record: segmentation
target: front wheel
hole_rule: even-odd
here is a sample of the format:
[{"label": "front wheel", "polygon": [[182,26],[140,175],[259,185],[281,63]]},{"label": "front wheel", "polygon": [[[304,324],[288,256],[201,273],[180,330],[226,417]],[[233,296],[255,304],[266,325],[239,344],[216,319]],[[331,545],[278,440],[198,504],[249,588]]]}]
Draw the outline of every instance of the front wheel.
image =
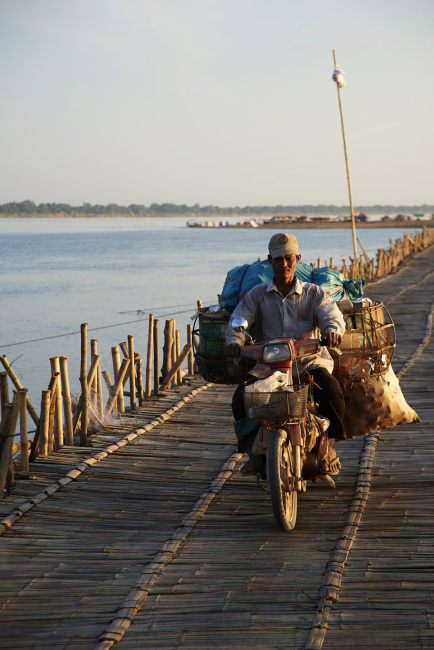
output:
[{"label": "front wheel", "polygon": [[282,531],[289,531],[293,529],[295,525],[297,513],[297,493],[294,488],[293,481],[294,474],[292,450],[291,442],[287,438],[287,433],[281,429],[274,432],[271,437],[268,449],[267,470],[273,512],[277,523]]}]

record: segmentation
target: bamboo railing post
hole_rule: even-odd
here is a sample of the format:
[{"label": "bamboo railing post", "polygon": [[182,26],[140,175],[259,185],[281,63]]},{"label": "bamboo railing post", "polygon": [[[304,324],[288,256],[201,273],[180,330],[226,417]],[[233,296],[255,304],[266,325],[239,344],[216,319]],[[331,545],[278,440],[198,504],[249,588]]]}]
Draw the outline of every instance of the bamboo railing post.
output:
[{"label": "bamboo railing post", "polygon": [[[177,328],[176,333],[176,339],[175,337],[176,345],[176,359],[178,359],[180,355],[181,351],[180,342],[180,332]],[[181,366],[180,366],[176,376],[177,376],[177,384],[180,385],[182,384],[182,373]]]},{"label": "bamboo railing post", "polygon": [[[9,363],[5,354],[0,359],[12,382],[16,389],[19,390],[23,387],[20,382],[12,367]],[[37,427],[39,420],[39,418],[36,411],[31,403],[29,398],[27,396],[27,406],[28,412],[34,423]]]},{"label": "bamboo railing post", "polygon": [[[119,346],[115,346],[111,348],[113,367],[113,372],[115,379],[119,372],[121,364],[120,357],[120,353]],[[117,398],[117,409],[119,413],[124,413],[125,411],[124,395],[123,390],[123,384],[119,391]]]},{"label": "bamboo railing post", "polygon": [[167,377],[163,378],[161,389],[163,391],[170,386],[171,381],[173,377],[178,371],[184,361],[187,357],[190,350],[190,345],[186,344],[176,362],[169,373]]},{"label": "bamboo railing post", "polygon": [[322,256],[318,257],[317,267],[318,269],[322,267],[322,259],[321,257]]},{"label": "bamboo railing post", "polygon": [[29,445],[28,438],[27,415],[27,388],[23,388],[19,390],[19,403],[20,425],[20,442],[21,464],[21,468],[23,472],[29,472]]},{"label": "bamboo railing post", "polygon": [[49,427],[49,416],[51,396],[51,389],[42,391],[41,405],[40,426],[40,455],[45,457],[48,453],[48,449]]},{"label": "bamboo railing post", "polygon": [[188,323],[187,328],[187,342],[190,346],[190,351],[188,357],[188,373],[191,377],[194,373],[194,361],[193,344],[192,340],[193,336],[193,325]]},{"label": "bamboo railing post", "polygon": [[142,367],[142,360],[140,356],[136,352],[136,370],[137,388],[136,386],[139,407],[143,404],[144,396],[143,386]]},{"label": "bamboo railing post", "polygon": [[66,444],[70,446],[74,445],[73,436],[73,426],[69,380],[67,365],[68,357],[62,356],[60,359],[61,379],[63,404],[65,424],[65,432]]},{"label": "bamboo railing post", "polygon": [[[171,334],[172,338],[171,361],[171,369],[175,365],[177,356],[176,353],[176,324],[175,319],[171,319],[171,324],[172,332]],[[173,376],[172,382],[171,383],[171,387],[173,387],[177,385],[177,374],[176,372]]]},{"label": "bamboo railing post", "polygon": [[82,403],[81,414],[80,441],[80,446],[86,446],[88,441],[87,439],[88,419],[89,415],[88,402],[88,392],[87,369],[87,323],[81,325],[81,359],[80,372],[81,394],[81,399]]},{"label": "bamboo railing post", "polygon": [[163,356],[163,362],[161,372],[163,382],[168,375],[171,369],[172,351],[173,342],[172,337],[172,328],[171,321],[169,318],[165,323],[164,335]]},{"label": "bamboo railing post", "polygon": [[[94,378],[97,371],[98,366],[100,362],[100,355],[95,355],[92,361],[86,381],[87,386],[91,384]],[[83,417],[83,394],[81,394],[75,409],[73,416],[73,432],[75,432],[80,416]],[[81,443],[81,435],[80,437],[80,445]]]},{"label": "bamboo railing post", "polygon": [[[53,379],[51,393],[49,413],[48,436],[48,453],[59,449],[59,444],[58,431],[56,426],[57,416],[58,393],[60,392],[60,372],[53,372],[52,375]],[[63,428],[62,430],[62,441],[63,439]]]},{"label": "bamboo railing post", "polygon": [[130,359],[124,358],[121,365],[120,369],[115,379],[115,383],[112,394],[110,396],[106,406],[106,412],[109,416],[117,399],[117,395],[120,389],[123,384],[124,378],[128,370],[130,363]]},{"label": "bamboo railing post", "polygon": [[128,359],[129,357],[129,353],[127,345],[125,342],[121,342],[119,345],[119,346],[123,353],[124,357]]},{"label": "bamboo railing post", "polygon": [[151,395],[152,369],[153,342],[154,326],[154,314],[149,314],[148,340],[147,351],[146,376],[145,391],[145,395],[148,399]]},{"label": "bamboo railing post", "polygon": [[157,396],[159,392],[159,381],[160,377],[159,362],[159,319],[155,317],[154,322],[153,332],[154,352],[154,396]]},{"label": "bamboo railing post", "polygon": [[130,373],[130,407],[131,411],[136,409],[136,385],[135,366],[134,359],[135,361],[134,348],[134,335],[128,335],[128,347],[130,363],[129,367]]},{"label": "bamboo railing post", "polygon": [[14,396],[12,404],[5,405],[4,413],[4,417],[1,422],[0,427],[0,499],[4,498],[4,493],[8,478],[10,476],[9,485],[13,484],[13,464],[11,475],[12,452],[13,441],[19,412],[19,397],[18,393],[14,391]]},{"label": "bamboo railing post", "polygon": [[9,395],[8,374],[7,372],[0,372],[0,390],[1,412],[1,418],[4,414],[5,406],[10,403]]},{"label": "bamboo railing post", "polygon": [[[94,413],[98,413],[99,409],[98,408],[98,374],[97,372],[91,386],[89,386],[90,404],[92,408]],[[90,343],[91,359],[97,354],[97,345],[98,339],[91,339]]]},{"label": "bamboo railing post", "polygon": [[56,399],[54,423],[54,437],[59,449],[64,444],[63,437],[63,425],[62,402],[61,384],[60,375],[60,364],[59,357],[52,357],[50,360],[52,374],[56,373],[58,377],[58,381],[56,383]]}]

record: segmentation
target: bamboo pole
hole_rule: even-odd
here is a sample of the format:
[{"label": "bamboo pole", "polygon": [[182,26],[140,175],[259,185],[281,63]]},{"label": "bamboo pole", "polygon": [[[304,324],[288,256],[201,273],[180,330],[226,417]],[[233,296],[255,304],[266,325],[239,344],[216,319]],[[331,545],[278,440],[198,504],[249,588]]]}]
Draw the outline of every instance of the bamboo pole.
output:
[{"label": "bamboo pole", "polygon": [[48,453],[49,421],[49,416],[51,397],[51,389],[42,391],[41,405],[40,428],[40,456],[46,456]]},{"label": "bamboo pole", "polygon": [[[339,83],[336,83],[337,88],[342,130],[344,149],[346,166],[348,186],[351,215],[352,228],[353,242],[354,256],[356,260],[358,257],[356,236],[355,219],[353,203],[351,183],[349,166],[346,140],[344,123],[341,99]],[[337,64],[336,61],[335,50],[333,50],[333,57],[335,69]]]},{"label": "bamboo pole", "polygon": [[5,414],[0,426],[0,499],[3,498],[12,459],[12,450],[13,442],[19,411],[19,396],[17,392],[14,392],[14,396],[12,404],[5,405]]},{"label": "bamboo pole", "polygon": [[115,383],[113,390],[113,394],[110,396],[105,409],[108,415],[110,415],[117,398],[118,393],[123,383],[124,378],[128,370],[130,363],[129,359],[124,358],[121,365],[118,375],[116,376]]},{"label": "bamboo pole", "polygon": [[[171,334],[172,338],[171,359],[171,367],[173,367],[176,362],[177,355],[176,354],[176,326],[175,319],[171,319],[171,329],[172,327]],[[178,384],[177,377],[177,372],[173,377],[171,386],[173,387],[177,385]]]},{"label": "bamboo pole", "polygon": [[87,323],[81,325],[81,359],[80,372],[81,394],[81,416],[80,439],[80,446],[87,446],[87,434],[89,413],[88,402],[88,390],[87,367]]},{"label": "bamboo pole", "polygon": [[187,342],[190,346],[190,352],[188,356],[188,373],[191,377],[194,373],[194,363],[193,344],[193,340],[192,342],[193,336],[193,325],[188,323],[187,328]]},{"label": "bamboo pole", "polygon": [[147,351],[146,377],[145,392],[146,399],[151,396],[152,367],[153,344],[154,324],[154,314],[149,314],[148,340]]},{"label": "bamboo pole", "polygon": [[139,406],[143,405],[144,395],[143,387],[142,366],[142,360],[140,356],[137,356],[136,352],[136,372],[137,386],[136,386],[138,402]]},{"label": "bamboo pole", "polygon": [[[121,366],[119,346],[115,346],[111,348],[113,367],[114,378],[118,375]],[[123,389],[123,385],[122,385],[117,397],[117,409],[119,413],[124,413],[125,411],[124,394]]]},{"label": "bamboo pole", "polygon": [[57,451],[59,447],[59,440],[57,436],[58,432],[55,425],[57,417],[58,394],[60,390],[60,372],[53,372],[52,375],[54,380],[52,386],[50,402],[48,430],[48,452]]},{"label": "bamboo pole", "polygon": [[128,348],[130,363],[129,367],[130,375],[130,409],[135,411],[136,407],[136,379],[135,366],[134,359],[135,361],[134,346],[134,335],[128,335]]},{"label": "bamboo pole", "polygon": [[56,384],[56,402],[54,424],[54,437],[59,449],[64,444],[63,435],[63,428],[62,405],[62,397],[60,373],[60,364],[59,357],[50,357],[51,370],[53,374],[57,372],[58,380]]},{"label": "bamboo pole", "polygon": [[1,411],[1,418],[3,418],[5,406],[10,403],[9,395],[8,374],[7,372],[0,372],[0,389]]},{"label": "bamboo pole", "polygon": [[154,395],[157,396],[159,392],[159,381],[160,377],[159,364],[159,320],[157,317],[154,321],[153,333],[154,349]]},{"label": "bamboo pole", "polygon": [[[180,343],[180,332],[177,328],[176,333],[176,339],[175,337],[176,345],[176,358],[179,358],[181,350]],[[182,374],[181,365],[177,373],[177,384],[180,385],[182,384]]]},{"label": "bamboo pole", "polygon": [[21,463],[21,468],[23,472],[29,472],[29,445],[28,438],[27,415],[27,388],[23,388],[19,390],[19,403],[20,425],[20,441]]},{"label": "bamboo pole", "polygon": [[67,365],[68,357],[62,356],[60,359],[61,379],[62,387],[62,392],[65,426],[65,430],[66,444],[70,446],[74,445],[73,436],[73,425],[71,403],[71,398]]},{"label": "bamboo pole", "polygon": [[124,358],[129,358],[129,353],[127,345],[125,342],[121,342],[119,345],[124,355]]},{"label": "bamboo pole", "polygon": [[[9,363],[5,354],[0,359],[12,382],[15,387],[18,391],[23,387],[20,382],[12,367]],[[39,418],[36,411],[31,403],[29,398],[27,396],[27,408],[28,412],[34,423],[37,427],[39,420]]]},{"label": "bamboo pole", "polygon": [[173,341],[172,338],[172,328],[171,321],[169,318],[165,323],[164,335],[163,356],[163,360],[161,372],[162,377],[165,378],[169,373],[171,368],[172,350]]},{"label": "bamboo pole", "polygon": [[[73,417],[73,432],[75,432],[81,414],[81,428],[83,425],[83,411],[84,397],[82,392],[79,399],[74,412]],[[95,355],[92,361],[86,380],[86,385],[90,385],[94,379],[100,359],[100,355]],[[83,446],[82,436],[80,434],[80,445]],[[86,437],[86,443],[87,441],[87,435]],[[87,433],[87,427],[86,430]]]},{"label": "bamboo pole", "polygon": [[[98,410],[97,401],[98,403],[98,375],[96,374],[94,379],[92,383],[89,387],[90,403],[92,409],[95,414]],[[97,345],[98,339],[91,339],[90,344],[91,360],[97,353]]]},{"label": "bamboo pole", "polygon": [[178,371],[184,361],[187,357],[190,351],[190,345],[186,344],[176,362],[170,371],[167,377],[163,378],[162,386],[161,387],[161,391],[166,390],[169,386],[173,377]]}]

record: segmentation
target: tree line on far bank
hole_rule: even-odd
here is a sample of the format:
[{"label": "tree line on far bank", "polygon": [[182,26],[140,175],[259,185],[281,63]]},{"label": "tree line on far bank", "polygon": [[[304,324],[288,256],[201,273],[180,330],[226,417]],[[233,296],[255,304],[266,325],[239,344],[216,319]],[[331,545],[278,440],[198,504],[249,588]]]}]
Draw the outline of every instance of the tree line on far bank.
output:
[{"label": "tree line on far bank", "polygon": [[[183,204],[164,203],[160,204],[152,203],[149,207],[139,204],[132,204],[124,206],[113,203],[106,205],[84,203],[80,206],[74,206],[63,203],[43,203],[37,204],[29,199],[21,202],[11,202],[0,205],[0,215],[15,216],[65,216],[76,217],[99,216],[141,216],[145,217],[160,216],[210,216],[265,215],[335,215],[344,216],[349,214],[349,206],[319,205],[266,206],[222,207],[211,205],[201,206],[197,204],[190,206]],[[356,206],[355,211],[360,212],[378,214],[400,213],[421,215],[434,212],[434,205],[423,204],[414,206],[402,205],[395,206],[389,205]]]}]

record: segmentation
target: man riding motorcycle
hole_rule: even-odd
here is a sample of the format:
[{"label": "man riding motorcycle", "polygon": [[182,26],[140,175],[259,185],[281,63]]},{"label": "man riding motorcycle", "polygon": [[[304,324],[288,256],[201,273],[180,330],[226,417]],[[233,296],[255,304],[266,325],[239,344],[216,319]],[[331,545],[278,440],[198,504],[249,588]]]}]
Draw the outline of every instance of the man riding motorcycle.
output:
[{"label": "man riding motorcycle", "polygon": [[[296,266],[301,258],[297,238],[289,233],[277,233],[270,238],[268,260],[273,270],[273,280],[257,285],[247,293],[234,310],[225,335],[227,356],[237,358],[246,338],[244,334],[231,326],[235,317],[245,319],[250,327],[254,326],[256,340],[261,341],[282,337],[303,338],[319,338],[319,329],[326,338],[326,346],[317,354],[306,357],[292,372],[302,380],[309,376],[312,383],[314,400],[318,405],[318,414],[327,418],[330,422],[328,436],[337,440],[346,439],[343,423],[345,405],[342,390],[337,380],[332,376],[333,360],[326,347],[335,348],[340,345],[345,328],[343,316],[335,302],[316,285],[298,280],[295,275]],[[270,371],[257,365],[234,393],[232,407],[240,447],[249,454],[254,467],[246,466],[246,472],[262,470],[262,460],[252,455],[251,448],[255,432],[253,422],[247,421],[243,397],[245,385],[265,376]],[[329,460],[335,474],[339,471],[339,460],[330,456]],[[333,448],[330,444],[330,452],[334,455]]]}]

